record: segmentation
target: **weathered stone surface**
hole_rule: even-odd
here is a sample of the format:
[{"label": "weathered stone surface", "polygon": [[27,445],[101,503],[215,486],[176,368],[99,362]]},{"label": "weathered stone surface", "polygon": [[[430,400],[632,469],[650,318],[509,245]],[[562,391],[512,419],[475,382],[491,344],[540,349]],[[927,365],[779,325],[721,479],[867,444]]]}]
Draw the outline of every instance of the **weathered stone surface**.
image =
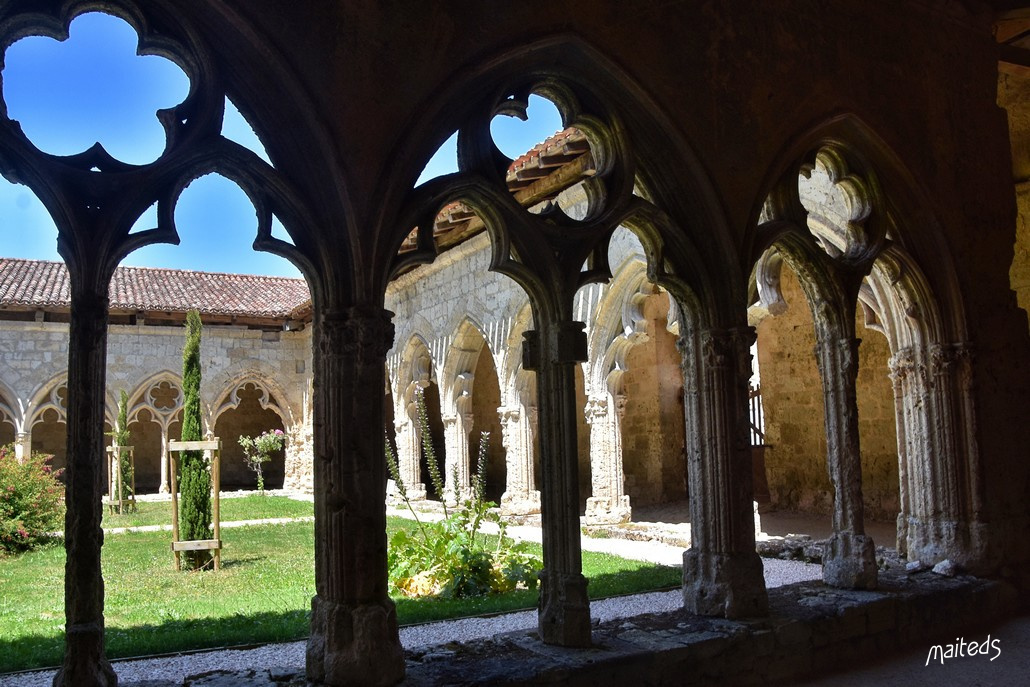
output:
[{"label": "weathered stone surface", "polygon": [[863,535],[856,535],[849,532],[835,532],[825,543],[823,559],[823,576],[827,584],[847,589],[875,589],[877,585],[877,569],[875,557],[875,547],[872,539]]}]

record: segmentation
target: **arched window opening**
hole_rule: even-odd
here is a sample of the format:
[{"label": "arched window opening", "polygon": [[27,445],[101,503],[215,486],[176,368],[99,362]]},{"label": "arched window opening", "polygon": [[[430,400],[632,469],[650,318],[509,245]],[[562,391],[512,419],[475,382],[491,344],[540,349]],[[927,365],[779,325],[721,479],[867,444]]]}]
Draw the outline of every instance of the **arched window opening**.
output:
[{"label": "arched window opening", "polygon": [[67,453],[66,446],[67,429],[64,414],[56,408],[47,407],[38,414],[32,424],[32,436],[31,451],[54,456],[51,465],[54,471],[63,470],[67,465]]},{"label": "arched window opening", "polygon": [[779,302],[778,315],[761,317],[757,324],[757,345],[765,423],[764,464],[770,497],[768,512],[763,514],[762,529],[771,535],[806,534],[822,539],[830,533],[829,515],[833,497],[833,490],[826,472],[826,448],[823,391],[815,356],[816,336],[815,325],[796,274],[788,265],[777,273]]},{"label": "arched window opening", "polygon": [[141,408],[127,426],[130,434],[130,444],[134,451],[135,483],[137,494],[157,493],[161,491],[167,492],[168,488],[165,482],[167,473],[162,464],[165,456],[163,437],[165,433],[163,423],[159,422],[157,414],[146,408]]},{"label": "arched window opening", "polygon": [[[256,383],[247,382],[231,393],[233,405],[219,414],[214,423],[214,434],[222,440],[222,485],[224,490],[243,489],[252,490],[257,488],[257,473],[247,463],[243,449],[238,442],[241,436],[256,437],[264,432],[286,431],[281,416],[272,408],[278,406],[277,399]],[[262,467],[265,489],[279,489],[283,487],[285,476],[285,447],[274,452]]]},{"label": "arched window opening", "polygon": [[[473,411],[473,426],[469,437],[470,453],[476,460],[470,468],[478,473],[481,469],[478,462],[481,455],[485,457],[487,464],[483,471],[485,478],[484,490],[486,499],[499,504],[507,484],[506,458],[503,453],[503,441],[501,423],[497,410],[501,405],[501,393],[495,364],[490,349],[486,346],[485,341],[479,352],[474,370],[472,395]],[[482,454],[479,449],[483,433],[486,433],[486,450]]]},{"label": "arched window opening", "polygon": [[155,115],[159,110],[171,108],[184,100],[190,89],[189,79],[180,67],[164,56],[136,53],[140,39],[134,29],[121,19],[98,11],[76,16],[69,28],[69,36],[64,42],[41,36],[30,36],[16,42],[6,51],[3,78],[3,93],[10,117],[20,122],[28,138],[43,151],[62,156],[82,153],[98,142],[116,160],[132,164],[144,164],[155,161],[166,149],[166,131]]}]

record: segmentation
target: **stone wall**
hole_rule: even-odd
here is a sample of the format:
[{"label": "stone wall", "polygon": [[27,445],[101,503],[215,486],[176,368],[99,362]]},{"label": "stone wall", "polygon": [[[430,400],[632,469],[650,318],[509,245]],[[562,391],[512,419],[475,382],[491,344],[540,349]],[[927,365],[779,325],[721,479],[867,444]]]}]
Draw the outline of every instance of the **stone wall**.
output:
[{"label": "stone wall", "polygon": [[667,330],[668,294],[657,294],[645,300],[646,340],[633,346],[627,356],[627,370],[622,380],[626,396],[626,405],[622,425],[626,489],[634,505],[641,506],[686,499],[686,473],[684,413],[682,399],[683,389],[680,355],[675,345],[675,337]]},{"label": "stone wall", "polygon": [[894,521],[900,511],[897,430],[893,387],[888,374],[887,362],[891,354],[887,340],[882,333],[865,328],[861,310],[858,315],[857,336],[862,340],[859,349],[859,369],[857,383],[857,395],[862,468],[863,501],[867,518],[886,521]]},{"label": "stone wall", "polygon": [[[310,489],[311,446],[310,441],[311,329],[289,332],[250,330],[244,327],[204,325],[201,352],[202,375],[201,402],[205,431],[214,431],[218,416],[236,407],[239,399],[233,394],[245,383],[255,383],[271,395],[270,410],[289,435],[284,479],[290,486]],[[6,404],[14,413],[13,423],[0,424],[0,432],[30,432],[33,449],[55,454],[55,468],[63,465],[65,449],[63,390],[67,362],[68,324],[46,322],[0,321],[0,382]],[[108,337],[107,417],[109,426],[116,419],[118,394],[123,390],[130,396],[130,440],[139,444],[136,450],[138,488],[142,491],[156,489],[161,477],[161,437],[159,419],[147,392],[162,379],[177,391],[182,367],[183,327],[144,325],[111,325]],[[237,435],[223,440],[223,450],[234,451]],[[178,439],[178,423],[169,425],[168,439]],[[258,432],[271,426],[251,429]]]},{"label": "stone wall", "polygon": [[793,271],[784,266],[781,276],[781,290],[788,309],[781,315],[765,317],[757,327],[759,364],[765,417],[766,440],[765,460],[772,508],[829,513],[832,502],[832,488],[827,474],[823,395],[815,357],[815,331],[808,304]]}]

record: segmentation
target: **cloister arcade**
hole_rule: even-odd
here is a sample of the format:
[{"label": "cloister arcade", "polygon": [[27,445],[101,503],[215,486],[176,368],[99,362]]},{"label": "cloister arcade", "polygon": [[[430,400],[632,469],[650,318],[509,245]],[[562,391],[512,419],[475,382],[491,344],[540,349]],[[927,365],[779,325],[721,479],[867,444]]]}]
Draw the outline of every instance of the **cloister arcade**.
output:
[{"label": "cloister arcade", "polygon": [[[220,172],[245,190],[258,215],[255,247],[290,259],[303,273],[312,297],[303,332],[283,326],[281,366],[251,378],[229,353],[204,413],[210,431],[249,408],[278,419],[304,453],[284,457],[284,474],[310,480],[315,497],[315,582],[306,675],[321,684],[393,684],[403,679],[405,663],[386,577],[384,422],[388,397],[404,480],[417,492],[425,488],[411,406],[417,388],[436,400],[434,437],[457,470],[444,492],[467,487],[478,432],[491,432],[489,486],[510,513],[540,512],[543,532],[539,640],[568,647],[591,645],[591,615],[581,563],[580,520],[621,521],[639,504],[688,495],[692,542],[683,555],[683,607],[691,613],[737,618],[767,615],[768,597],[754,540],[750,389],[756,338],[769,435],[777,424],[773,398],[809,391],[806,423],[821,416],[832,533],[824,554],[824,580],[834,587],[872,589],[878,583],[873,541],[865,532],[868,478],[877,484],[876,507],[886,513],[896,472],[898,547],[911,558],[952,561],[975,574],[999,574],[1003,564],[1025,564],[1028,484],[1026,407],[1030,332],[1008,281],[1016,219],[1006,121],[996,106],[998,53],[989,13],[962,3],[911,3],[901,7],[832,2],[820,7],[680,3],[658,14],[573,0],[499,13],[461,2],[462,28],[432,3],[407,7],[402,17],[371,3],[305,4],[112,0],[103,3],[12,0],[0,6],[0,48],[32,33],[62,38],[75,15],[96,8],[118,15],[140,33],[140,50],[166,56],[187,73],[192,88],[182,103],[160,113],[167,145],[154,162],[127,166],[98,145],[70,158],[46,154],[0,109],[0,173],[31,188],[54,218],[70,280],[67,378],[27,395],[6,379],[0,416],[19,436],[40,422],[67,426],[67,653],[55,685],[115,685],[104,651],[99,478],[114,389],[131,381],[134,419],[144,433],[168,435],[179,407],[175,373],[131,379],[107,358],[118,325],[111,324],[109,284],[121,259],[144,244],[179,240],[172,210],[182,189],[198,175]],[[489,125],[496,116],[525,117],[530,94],[551,100],[564,122],[558,145],[512,161],[493,142]],[[893,423],[897,466],[863,448],[862,397],[881,397],[865,367],[889,371],[892,395],[872,434]],[[221,122],[229,96],[265,143],[267,159],[222,137]],[[414,185],[432,151],[457,130],[457,171]],[[767,460],[771,493],[790,486],[789,434],[782,431]],[[775,374],[777,363],[812,364],[819,381]],[[785,339],[782,319],[815,352],[775,351]],[[157,227],[132,230],[141,212],[157,203]],[[288,238],[272,235],[273,218],[281,221]]]}]

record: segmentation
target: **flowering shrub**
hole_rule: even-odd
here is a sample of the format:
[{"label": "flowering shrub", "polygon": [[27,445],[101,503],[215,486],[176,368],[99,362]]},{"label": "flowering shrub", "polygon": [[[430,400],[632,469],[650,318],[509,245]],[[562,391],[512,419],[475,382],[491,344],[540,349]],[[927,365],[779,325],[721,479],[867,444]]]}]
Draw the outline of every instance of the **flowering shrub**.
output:
[{"label": "flowering shrub", "polygon": [[258,489],[260,493],[264,493],[263,464],[271,459],[271,454],[283,448],[285,440],[284,432],[276,428],[274,431],[265,431],[256,437],[244,436],[239,436],[239,444],[243,448],[248,466],[256,472]]},{"label": "flowering shrub", "polygon": [[15,553],[29,550],[50,540],[49,533],[62,528],[64,513],[63,495],[64,488],[57,478],[61,471],[53,471],[49,463],[53,456],[35,453],[23,464],[16,459],[13,445],[0,447],[0,552]]}]

